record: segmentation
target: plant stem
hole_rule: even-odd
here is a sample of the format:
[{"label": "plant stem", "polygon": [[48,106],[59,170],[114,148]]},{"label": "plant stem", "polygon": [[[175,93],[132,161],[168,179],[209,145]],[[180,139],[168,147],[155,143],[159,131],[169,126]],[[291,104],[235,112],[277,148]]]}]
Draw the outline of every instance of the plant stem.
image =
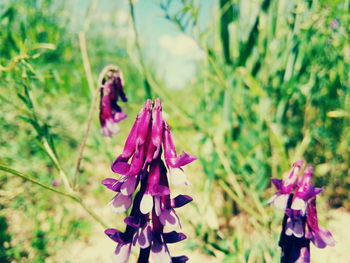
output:
[{"label": "plant stem", "polygon": [[88,116],[86,123],[86,127],[84,132],[82,141],[79,147],[78,155],[75,167],[73,183],[73,188],[75,189],[77,185],[78,181],[80,167],[86,143],[90,130],[94,114],[96,107],[98,95],[103,84],[102,83],[104,78],[109,71],[114,70],[118,70],[120,69],[116,66],[111,64],[103,68],[103,69],[99,75],[97,88],[95,88],[95,89],[89,111]]},{"label": "plant stem", "polygon": [[89,88],[92,95],[93,96],[95,87],[91,69],[91,66],[88,54],[86,41],[85,32],[79,32],[78,36],[81,55],[82,56],[83,64]]},{"label": "plant stem", "polygon": [[42,142],[45,150],[51,159],[58,170],[59,172],[59,174],[65,186],[69,192],[73,192],[73,191],[72,187],[71,187],[67,176],[60,164],[55,154],[49,144],[46,138],[44,137]]},{"label": "plant stem", "polygon": [[4,164],[0,164],[0,170],[20,177],[25,180],[29,181],[42,187],[53,192],[57,193],[61,195],[69,198],[76,202],[94,219],[104,228],[107,228],[107,226],[103,221],[92,209],[87,206],[86,205],[78,195],[71,193],[66,192],[61,190],[45,184],[34,178],[30,176],[8,167]]},{"label": "plant stem", "polygon": [[262,216],[251,208],[251,207],[244,202],[244,200],[242,201],[222,179],[219,179],[218,182],[222,189],[243,209],[249,214],[259,221],[263,224],[265,224],[265,222]]},{"label": "plant stem", "polygon": [[84,132],[82,141],[79,147],[78,155],[75,167],[73,183],[73,188],[75,189],[77,185],[78,181],[79,173],[81,162],[83,158],[83,155],[87,140],[90,130],[93,118],[94,111],[96,107],[99,90],[100,87],[99,87],[95,89],[89,111],[88,116],[86,123],[85,131]]},{"label": "plant stem", "polygon": [[142,72],[144,76],[144,86],[146,95],[146,99],[151,99],[152,97],[152,95],[151,86],[148,78],[148,74],[145,65],[141,47],[139,40],[139,36],[136,24],[136,19],[134,9],[134,5],[132,1],[133,0],[129,0],[130,15],[132,19],[132,24],[135,37],[135,43],[137,51],[139,56]]}]

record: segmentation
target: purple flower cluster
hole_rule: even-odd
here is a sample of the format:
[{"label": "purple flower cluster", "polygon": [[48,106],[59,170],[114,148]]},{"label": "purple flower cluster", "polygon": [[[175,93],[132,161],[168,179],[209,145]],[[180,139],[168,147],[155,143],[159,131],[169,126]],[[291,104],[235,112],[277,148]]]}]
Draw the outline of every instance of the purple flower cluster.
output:
[{"label": "purple flower cluster", "polygon": [[313,168],[307,165],[301,177],[299,174],[305,161],[301,159],[294,163],[290,173],[285,176],[283,180],[273,178],[272,182],[278,190],[268,201],[277,208],[285,211],[279,245],[282,249],[282,256],[281,263],[310,263],[310,240],[317,248],[323,248],[327,246],[334,246],[335,242],[330,232],[318,225],[316,205],[316,196],[323,190],[312,185]]},{"label": "purple flower cluster", "polygon": [[[181,227],[174,209],[183,206],[193,200],[190,196],[180,195],[171,199],[168,178],[175,182],[188,184],[182,167],[196,160],[195,156],[184,153],[177,155],[168,124],[162,117],[162,107],[160,99],[155,99],[154,104],[151,100],[147,100],[145,105],[138,115],[127,139],[122,153],[116,158],[112,165],[112,170],[121,175],[121,179],[106,178],[102,183],[116,194],[112,200],[111,205],[115,212],[120,213],[132,208],[129,216],[125,218],[126,228],[124,233],[113,228],[104,231],[117,245],[114,255],[114,263],[124,263],[128,260],[132,247],[138,245],[140,249],[138,263],[148,263],[150,257],[152,262],[173,263],[182,263],[188,260],[187,256],[171,257],[166,244],[178,242],[186,238],[185,234],[174,231]],[[161,158],[164,151],[165,163]],[[172,232],[163,232],[165,228]],[[135,193],[139,186],[139,192]]]},{"label": "purple flower cluster", "polygon": [[117,103],[119,98],[120,97],[123,102],[127,102],[127,98],[124,92],[123,86],[124,88],[123,80],[121,72],[117,69],[112,69],[114,70],[109,70],[106,77],[103,81],[100,94],[100,115],[99,115],[101,127],[101,133],[105,136],[111,136],[119,132],[119,127],[117,123],[127,118],[127,115],[125,114]]}]

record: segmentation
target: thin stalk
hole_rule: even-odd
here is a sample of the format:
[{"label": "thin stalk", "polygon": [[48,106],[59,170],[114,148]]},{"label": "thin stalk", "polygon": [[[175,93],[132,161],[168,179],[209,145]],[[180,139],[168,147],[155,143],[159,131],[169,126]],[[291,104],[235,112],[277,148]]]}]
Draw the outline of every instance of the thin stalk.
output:
[{"label": "thin stalk", "polygon": [[8,167],[4,164],[0,164],[0,170],[20,177],[25,180],[29,181],[42,187],[46,189],[61,195],[67,197],[76,202],[94,219],[104,228],[107,228],[107,226],[99,216],[90,208],[86,205],[78,195],[60,190],[60,189],[55,188],[45,184],[34,178],[30,176]]},{"label": "thin stalk", "polygon": [[51,159],[58,170],[59,172],[59,174],[65,186],[68,190],[69,192],[73,192],[73,190],[71,187],[67,176],[60,164],[54,152],[50,146],[46,138],[44,137],[42,142],[45,150]]},{"label": "thin stalk", "polygon": [[103,80],[107,73],[111,70],[118,70],[120,69],[116,66],[111,64],[112,65],[107,65],[101,72],[99,75],[97,88],[95,88],[95,89],[89,111],[85,129],[82,141],[79,147],[77,160],[76,162],[74,174],[73,184],[73,188],[75,189],[77,185],[78,181],[79,173],[81,162],[83,158],[83,155],[86,144],[87,139],[90,132],[92,122],[97,103],[98,95],[103,84]]},{"label": "thin stalk", "polygon": [[242,201],[222,179],[219,179],[218,182],[221,187],[228,195],[231,198],[243,209],[249,214],[252,215],[252,216],[263,224],[265,224],[265,222],[262,216],[251,208],[251,207],[244,202],[244,200]]},{"label": "thin stalk", "polygon": [[87,139],[89,135],[91,127],[94,114],[94,111],[96,107],[98,96],[100,86],[95,91],[93,95],[92,102],[91,102],[85,129],[83,136],[82,141],[79,147],[77,160],[76,162],[74,174],[73,184],[73,188],[76,188],[78,181],[79,174],[81,162],[82,161]]},{"label": "thin stalk", "polygon": [[135,43],[137,51],[139,56],[142,72],[144,76],[144,86],[146,95],[146,99],[151,99],[152,97],[152,93],[150,83],[148,78],[148,74],[146,68],[142,51],[139,39],[139,36],[136,23],[136,19],[134,9],[134,5],[132,1],[133,0],[129,0],[130,15],[132,20],[132,25],[135,37]]},{"label": "thin stalk", "polygon": [[87,46],[86,41],[85,32],[79,32],[78,36],[81,55],[82,56],[83,64],[86,76],[88,82],[88,86],[93,97],[95,87],[91,69],[91,66],[88,54]]}]

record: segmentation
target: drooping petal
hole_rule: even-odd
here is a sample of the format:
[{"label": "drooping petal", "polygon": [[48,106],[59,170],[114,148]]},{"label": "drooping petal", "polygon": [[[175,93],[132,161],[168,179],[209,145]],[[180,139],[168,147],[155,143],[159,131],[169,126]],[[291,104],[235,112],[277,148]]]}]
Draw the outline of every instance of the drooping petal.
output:
[{"label": "drooping petal", "polygon": [[139,217],[135,216],[129,216],[125,218],[124,221],[126,224],[132,227],[133,227],[137,228],[140,227],[141,223],[141,221]]},{"label": "drooping petal", "polygon": [[126,196],[119,193],[112,199],[112,200],[110,203],[112,210],[116,213],[122,213],[129,209],[130,205],[131,207],[132,200],[130,196]]},{"label": "drooping petal", "polygon": [[122,244],[118,244],[115,251],[113,257],[112,255],[112,259],[113,263],[126,263],[128,260],[130,255],[131,249],[131,243],[123,245]]},{"label": "drooping petal", "polygon": [[118,230],[111,228],[104,230],[104,232],[105,234],[114,241],[120,243],[124,243],[121,237],[122,233]]},{"label": "drooping petal", "polygon": [[185,166],[186,165],[198,159],[197,158],[197,157],[193,155],[188,154],[184,152],[181,155],[175,159],[172,159],[173,166],[174,168],[179,167]]},{"label": "drooping petal", "polygon": [[120,188],[120,192],[124,195],[128,195],[129,196],[133,194],[135,190],[137,181],[137,176],[129,176],[121,186]]},{"label": "drooping petal", "polygon": [[153,207],[153,198],[151,194],[144,194],[144,196],[142,198],[140,205],[140,209],[141,213],[146,214],[150,213],[152,211]]},{"label": "drooping petal", "polygon": [[174,231],[167,233],[163,233],[163,238],[165,243],[174,243],[179,242],[187,238],[187,236],[185,234]]},{"label": "drooping petal", "polygon": [[280,191],[282,187],[282,180],[280,179],[272,178],[271,181],[274,185],[278,191]]},{"label": "drooping petal", "polygon": [[171,260],[172,258],[172,263],[184,263],[188,261],[189,259],[188,257],[184,256],[180,256],[176,257],[172,257]]},{"label": "drooping petal", "polygon": [[166,244],[159,242],[156,238],[153,242],[152,248],[151,251],[151,262],[171,263],[172,261],[171,257],[167,248]]},{"label": "drooping petal", "polygon": [[107,178],[103,180],[102,183],[105,186],[109,189],[116,192],[120,192],[121,185],[124,183],[116,179],[112,178]]},{"label": "drooping petal", "polygon": [[115,122],[119,122],[127,118],[127,115],[123,112],[116,112],[113,117],[113,119]]},{"label": "drooping petal", "polygon": [[152,231],[151,226],[147,224],[141,231],[138,237],[138,243],[141,248],[146,248],[150,246],[153,239],[152,235]]},{"label": "drooping petal", "polygon": [[174,186],[183,185],[188,185],[190,184],[185,173],[184,172],[181,168],[170,168],[169,173],[169,177],[170,181]]},{"label": "drooping petal", "polygon": [[300,252],[299,257],[295,262],[296,263],[310,263],[310,250],[309,246],[304,247],[300,248]]},{"label": "drooping petal", "polygon": [[317,229],[312,231],[312,236],[311,240],[316,247],[320,248],[324,248],[328,245],[329,246],[335,246],[335,241],[330,231],[322,227],[320,227]]},{"label": "drooping petal", "polygon": [[171,199],[171,208],[177,208],[181,207],[185,205],[193,200],[192,197],[191,197],[187,195],[179,195],[173,199]]},{"label": "drooping petal", "polygon": [[166,227],[174,229],[182,228],[178,217],[174,210],[175,209],[163,209],[159,217],[159,219],[163,226]]}]

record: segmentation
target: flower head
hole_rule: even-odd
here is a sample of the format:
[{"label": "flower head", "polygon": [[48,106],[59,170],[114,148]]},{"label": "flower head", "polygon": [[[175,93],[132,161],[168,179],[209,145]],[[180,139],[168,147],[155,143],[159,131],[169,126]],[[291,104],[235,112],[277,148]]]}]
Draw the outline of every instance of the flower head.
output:
[{"label": "flower head", "polygon": [[111,136],[114,134],[119,132],[119,127],[117,123],[127,118],[127,115],[125,114],[117,103],[120,97],[123,102],[127,102],[127,98],[124,92],[124,86],[123,79],[121,71],[117,68],[112,68],[107,73],[101,84],[102,84],[100,92],[100,115],[101,133],[105,136]]},{"label": "flower head", "polygon": [[[276,207],[285,210],[285,214],[282,225],[282,229],[280,237],[279,245],[282,249],[282,256],[281,263],[310,263],[310,240],[318,247],[322,248],[336,245],[331,233],[318,225],[316,206],[316,196],[323,190],[312,185],[313,168],[310,166],[306,167],[301,177],[298,174],[301,169],[302,161],[300,160],[294,164],[291,172],[288,177],[281,180],[271,179],[277,189],[277,193],[271,199],[270,203],[274,203]],[[283,196],[283,202],[277,200]],[[295,173],[297,167],[298,173]],[[276,206],[276,199],[278,205]]]},{"label": "flower head", "polygon": [[[132,247],[138,246],[140,250],[138,261],[148,263],[150,258],[152,262],[179,263],[188,261],[187,256],[171,257],[168,249],[167,244],[178,242],[186,238],[185,234],[175,231],[181,227],[180,220],[175,212],[175,208],[181,207],[193,200],[190,196],[180,195],[171,199],[169,181],[175,181],[171,177],[179,176],[184,178],[183,167],[195,160],[195,156],[183,153],[178,157],[172,138],[169,127],[162,117],[162,107],[160,99],[153,101],[147,100],[144,107],[139,113],[127,139],[122,153],[116,158],[112,165],[112,170],[121,175],[120,179],[106,178],[102,182],[106,187],[116,193],[110,204],[115,212],[124,212],[132,206],[130,215],[125,218],[126,228],[124,232],[114,229],[108,229],[104,232],[117,244],[115,252],[115,262],[122,263],[127,262]],[[177,169],[182,173],[172,173],[172,169]],[[134,192],[139,189],[133,200]],[[171,232],[164,232],[165,227]]]}]

